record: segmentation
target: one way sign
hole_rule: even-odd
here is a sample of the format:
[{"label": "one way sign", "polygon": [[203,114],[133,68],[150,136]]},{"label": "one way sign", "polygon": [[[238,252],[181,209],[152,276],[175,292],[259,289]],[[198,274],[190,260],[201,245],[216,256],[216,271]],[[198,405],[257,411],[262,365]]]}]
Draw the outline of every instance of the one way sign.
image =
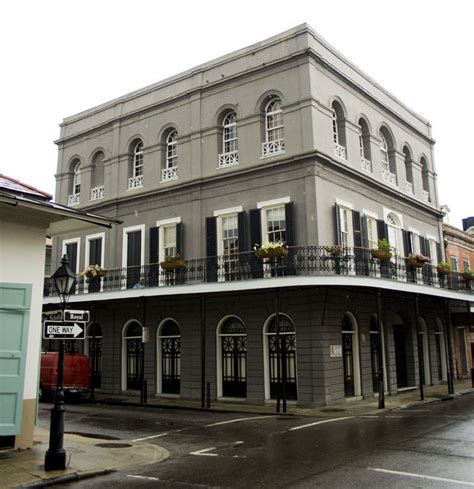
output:
[{"label": "one way sign", "polygon": [[67,323],[60,321],[44,321],[43,326],[43,339],[72,339],[83,340],[85,336],[85,323],[77,321],[73,323]]}]

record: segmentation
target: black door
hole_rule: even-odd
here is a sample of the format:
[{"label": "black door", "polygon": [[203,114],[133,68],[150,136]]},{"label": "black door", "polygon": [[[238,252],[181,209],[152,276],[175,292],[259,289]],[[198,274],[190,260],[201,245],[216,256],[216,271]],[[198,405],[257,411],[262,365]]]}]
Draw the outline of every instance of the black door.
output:
[{"label": "black door", "polygon": [[162,369],[162,392],[170,394],[180,394],[180,372],[181,352],[180,337],[161,337]]},{"label": "black door", "polygon": [[221,339],[222,350],[223,394],[224,397],[241,397],[245,398],[247,394],[246,388],[247,384],[246,379],[246,366],[247,344],[247,337],[243,335],[241,336],[223,336]]},{"label": "black door", "polygon": [[277,334],[269,335],[270,373],[270,395],[273,400],[283,395],[283,387],[285,390],[285,398],[291,400],[297,400],[296,365],[296,334],[280,334],[280,356],[281,360],[280,365],[280,380],[278,377],[278,351]]},{"label": "black door", "polygon": [[[89,265],[97,265],[102,267],[101,256],[102,258],[102,238],[98,238],[89,241]],[[96,277],[88,279],[88,288],[89,292],[99,292],[101,287],[101,281],[100,277]]]},{"label": "black door", "polygon": [[407,365],[406,350],[406,343],[404,331],[399,329],[403,326],[394,326],[394,338],[396,363],[397,379],[397,386],[400,388],[407,387],[408,385]]},{"label": "black door", "polygon": [[342,333],[343,351],[343,356],[344,378],[344,392],[346,397],[352,397],[355,395],[354,380],[354,367],[353,350],[352,333]]},{"label": "black door", "polygon": [[141,338],[126,339],[127,355],[127,389],[132,390],[139,390],[141,387],[141,375],[143,356],[143,344]]},{"label": "black door", "polygon": [[127,278],[127,288],[138,288],[140,284],[141,268],[141,231],[136,231],[127,233],[127,272],[126,270]]}]

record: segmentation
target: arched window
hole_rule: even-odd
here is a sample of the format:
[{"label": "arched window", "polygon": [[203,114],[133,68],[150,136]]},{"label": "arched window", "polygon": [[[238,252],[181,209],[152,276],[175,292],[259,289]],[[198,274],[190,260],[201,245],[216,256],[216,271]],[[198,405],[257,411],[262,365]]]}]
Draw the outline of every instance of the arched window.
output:
[{"label": "arched window", "polygon": [[283,153],[285,149],[284,130],[283,116],[281,106],[281,100],[278,98],[272,98],[265,107],[265,141],[262,145],[262,156],[271,156],[277,154]]},{"label": "arched window", "polygon": [[136,320],[131,320],[124,328],[123,332],[122,349],[122,389],[131,390],[139,390],[141,386],[141,377],[143,357],[143,341],[142,343],[143,330],[142,326]]},{"label": "arched window", "polygon": [[346,148],[345,125],[345,120],[344,113],[340,104],[336,102],[332,102],[332,116],[333,136],[335,156],[346,159]]},{"label": "arched window", "polygon": [[346,313],[342,322],[342,355],[343,363],[344,385],[344,391],[345,397],[361,396],[361,380],[359,364],[359,345],[357,323],[353,315],[349,313]]},{"label": "arched window", "polygon": [[371,158],[370,145],[370,134],[368,125],[364,118],[360,118],[358,122],[359,128],[359,145],[361,160],[361,166],[364,171],[372,172]]},{"label": "arched window", "polygon": [[76,205],[80,203],[81,183],[81,160],[76,160],[73,164],[72,190],[72,191],[68,198],[68,205],[73,206],[71,205]]},{"label": "arched window", "polygon": [[224,323],[217,328],[217,358],[218,366],[217,370],[218,384],[218,397],[245,398],[247,394],[247,335],[245,326],[239,318],[231,316],[225,319]]},{"label": "arched window", "polygon": [[143,152],[143,143],[141,140],[137,140],[133,146],[132,151],[131,171],[131,175],[128,182],[128,188],[129,190],[143,187],[143,167],[144,163]]},{"label": "arched window", "polygon": [[389,213],[386,218],[386,221],[388,233],[388,240],[390,244],[394,248],[395,255],[399,255],[403,256],[403,242],[402,238],[401,225],[400,221],[396,215],[392,213]]},{"label": "arched window", "polygon": [[264,327],[264,359],[265,381],[265,397],[268,399],[274,399],[281,398],[283,394],[283,388],[285,388],[285,399],[297,399],[296,352],[296,339],[295,328],[290,318],[279,312],[277,325],[276,315],[272,315],[266,323]]},{"label": "arched window", "polygon": [[232,111],[225,115],[222,125],[222,152],[219,156],[219,168],[238,164],[238,139],[237,130],[236,113]]},{"label": "arched window", "polygon": [[90,200],[95,200],[100,199],[104,197],[104,166],[103,161],[105,157],[104,153],[101,151],[97,151],[94,155],[92,159],[91,189]]},{"label": "arched window", "polygon": [[397,185],[396,170],[396,165],[394,153],[394,145],[391,137],[389,133],[386,128],[382,128],[379,133],[380,143],[380,152],[382,171],[382,176],[383,180],[392,185]]},{"label": "arched window", "polygon": [[174,180],[178,178],[178,134],[176,129],[171,129],[168,133],[166,137],[165,144],[165,167],[162,171],[162,181],[167,181]]},{"label": "arched window", "polygon": [[406,191],[411,194],[415,193],[414,192],[413,182],[412,159],[411,153],[408,147],[404,145],[403,151],[404,155],[404,159],[406,178]]},{"label": "arched window", "polygon": [[158,393],[171,394],[180,394],[181,366],[181,336],[180,329],[176,321],[167,318],[158,329],[158,343],[157,341],[158,355],[157,367],[158,375]]},{"label": "arched window", "polygon": [[423,195],[423,199],[426,203],[431,201],[430,197],[429,180],[429,174],[428,165],[426,159],[422,156],[420,163],[421,163],[422,171],[422,177]]},{"label": "arched window", "polygon": [[100,324],[94,322],[89,324],[86,332],[85,353],[89,358],[89,362],[91,370],[91,383],[94,388],[101,388],[102,356],[102,329]]}]

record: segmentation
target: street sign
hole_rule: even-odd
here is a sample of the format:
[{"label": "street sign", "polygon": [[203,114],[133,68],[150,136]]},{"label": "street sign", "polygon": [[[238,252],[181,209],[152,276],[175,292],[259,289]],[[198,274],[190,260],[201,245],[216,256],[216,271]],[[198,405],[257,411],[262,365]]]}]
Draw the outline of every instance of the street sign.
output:
[{"label": "street sign", "polygon": [[64,311],[64,320],[67,321],[82,322],[86,322],[86,323],[90,321],[90,315],[89,311],[85,310],[70,310],[68,309]]},{"label": "street sign", "polygon": [[81,322],[77,321],[75,322],[53,321],[44,321],[43,326],[43,339],[72,339],[83,340],[85,337],[85,322]]},{"label": "street sign", "polygon": [[60,310],[53,310],[51,311],[43,311],[42,314],[42,321],[51,320],[61,321],[62,319],[62,311]]}]

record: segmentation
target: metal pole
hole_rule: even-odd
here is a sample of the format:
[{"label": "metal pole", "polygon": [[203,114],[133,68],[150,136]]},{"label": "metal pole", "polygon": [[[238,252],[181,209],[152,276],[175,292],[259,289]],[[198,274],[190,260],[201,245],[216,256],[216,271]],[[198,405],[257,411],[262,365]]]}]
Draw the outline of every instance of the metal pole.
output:
[{"label": "metal pole", "polygon": [[201,297],[201,407],[204,408],[206,403],[205,394],[205,350],[206,346],[205,337],[205,300],[206,298],[204,293]]},{"label": "metal pole", "polygon": [[[60,346],[58,358],[57,375],[57,386],[54,401],[54,406],[51,411],[49,447],[45,455],[45,471],[58,470],[65,470],[66,466],[66,453],[63,447],[64,431],[64,397],[63,382],[64,360],[64,340],[60,340]],[[65,302],[61,302],[61,319],[64,320]]]},{"label": "metal pole", "polygon": [[140,398],[141,405],[147,402],[146,396],[145,375],[144,371],[145,369],[145,350],[146,340],[145,336],[146,312],[146,297],[143,297],[143,312],[142,321],[143,325],[142,344],[142,348],[141,371],[140,375],[141,379],[141,390],[140,394],[141,400]]},{"label": "metal pole", "polygon": [[419,299],[418,294],[415,294],[415,316],[416,326],[417,344],[418,352],[419,374],[419,382],[420,396],[420,400],[424,400],[423,379],[424,381],[424,357],[421,343],[420,339],[419,316]]},{"label": "metal pole", "polygon": [[446,298],[445,301],[446,328],[447,349],[448,361],[448,394],[452,395],[454,392],[454,381],[453,376],[454,368],[452,354],[452,341],[451,337],[452,329],[451,318],[449,310],[449,302]]},{"label": "metal pole", "polygon": [[382,337],[382,322],[381,317],[382,313],[381,298],[381,291],[382,290],[378,289],[377,294],[377,303],[378,325],[378,337],[379,359],[379,370],[378,374],[379,378],[379,388],[378,409],[385,409],[385,399],[384,374],[383,361],[384,355]]}]

